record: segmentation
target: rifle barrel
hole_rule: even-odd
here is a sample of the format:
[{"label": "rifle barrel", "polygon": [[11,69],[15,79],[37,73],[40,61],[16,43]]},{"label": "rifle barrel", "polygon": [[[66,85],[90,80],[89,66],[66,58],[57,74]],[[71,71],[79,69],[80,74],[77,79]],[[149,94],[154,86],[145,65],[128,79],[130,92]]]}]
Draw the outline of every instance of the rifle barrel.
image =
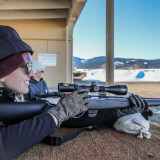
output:
[{"label": "rifle barrel", "polygon": [[[100,109],[109,109],[124,108],[129,107],[131,104],[130,100],[128,99],[130,98],[124,97],[106,97],[108,98],[103,99],[105,98],[101,99],[97,98],[98,99],[94,98],[90,98],[89,101],[88,105],[88,109],[97,109],[95,110]],[[160,106],[160,98],[142,98],[143,100],[147,100],[146,101],[150,107],[153,106]]]}]

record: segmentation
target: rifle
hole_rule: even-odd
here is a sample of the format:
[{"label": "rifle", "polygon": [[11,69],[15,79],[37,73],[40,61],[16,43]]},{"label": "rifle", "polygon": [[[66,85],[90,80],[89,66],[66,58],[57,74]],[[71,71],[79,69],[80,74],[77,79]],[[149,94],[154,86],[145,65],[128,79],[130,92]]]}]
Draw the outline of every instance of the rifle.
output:
[{"label": "rifle", "polygon": [[[128,98],[126,97],[108,96],[106,96],[106,92],[118,95],[126,95],[128,91],[128,89],[126,85],[116,85],[107,87],[103,86],[97,86],[96,82],[91,82],[91,86],[79,85],[75,84],[61,83],[58,84],[58,90],[60,93],[65,92],[72,92],[78,89],[85,89],[89,91],[90,92],[98,92],[98,95],[90,95],[91,99],[89,99],[88,109],[92,110],[107,109],[125,108],[130,106],[130,102]],[[160,99],[158,98],[142,98],[144,101],[145,99],[149,106],[159,106],[160,104]]]},{"label": "rifle", "polygon": [[[58,91],[60,92],[50,92],[46,94],[42,94],[36,95],[36,97],[41,98],[55,97],[53,98],[59,97],[67,93],[69,93],[79,89],[85,89],[89,92],[98,92],[100,96],[105,95],[106,95],[106,92],[118,95],[126,95],[128,91],[127,86],[125,85],[116,85],[107,87],[103,86],[99,86],[95,83],[97,82],[91,82],[91,85],[90,86],[82,85],[73,84],[63,83],[59,83],[58,86]],[[91,97],[93,97],[92,95]]]},{"label": "rifle", "polygon": [[[20,121],[31,118],[36,115],[43,113],[51,107],[53,107],[53,105],[46,101],[34,101],[30,102],[18,102],[0,103],[0,121],[3,121],[9,123],[14,123],[18,121]],[[129,107],[130,106],[130,102],[128,98],[127,97],[107,96],[106,96],[102,93],[105,93],[100,91],[106,91],[110,93],[116,93],[121,94],[123,95],[127,93],[127,86],[123,85],[117,85],[119,86],[102,87],[98,87],[99,95],[93,95],[89,98],[88,109],[91,110],[109,109],[113,109]],[[73,91],[80,88],[85,88],[85,86],[81,86],[70,84],[59,83],[58,88],[59,91],[61,91],[61,92],[53,92],[55,96],[56,97],[60,96],[66,92],[70,91],[69,92]],[[142,98],[144,101],[145,99],[149,106],[159,106],[160,104],[160,98]],[[89,86],[86,87],[86,88],[91,91],[95,91],[95,87],[97,92],[97,87]],[[68,87],[69,89],[66,88]]]}]

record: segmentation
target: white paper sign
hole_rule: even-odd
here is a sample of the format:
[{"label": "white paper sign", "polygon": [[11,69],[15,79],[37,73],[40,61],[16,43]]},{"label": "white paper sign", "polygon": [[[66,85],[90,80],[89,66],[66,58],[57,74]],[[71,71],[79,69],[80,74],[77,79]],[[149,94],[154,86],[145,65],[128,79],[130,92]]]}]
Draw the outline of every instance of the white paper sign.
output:
[{"label": "white paper sign", "polygon": [[57,60],[57,55],[56,54],[46,53],[39,53],[38,56],[38,61],[39,61],[45,66],[56,66]]}]

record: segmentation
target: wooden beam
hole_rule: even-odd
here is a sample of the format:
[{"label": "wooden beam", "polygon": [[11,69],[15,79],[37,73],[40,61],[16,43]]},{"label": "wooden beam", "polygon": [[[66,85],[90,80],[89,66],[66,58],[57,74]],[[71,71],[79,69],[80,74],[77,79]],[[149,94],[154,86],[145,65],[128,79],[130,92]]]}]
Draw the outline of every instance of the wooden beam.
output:
[{"label": "wooden beam", "polygon": [[67,25],[71,22],[69,21],[73,22],[73,20],[75,24],[77,20],[80,15],[81,11],[82,13],[83,7],[84,7],[87,0],[72,0],[72,8],[69,9],[68,14],[68,18],[66,23]]},{"label": "wooden beam", "polygon": [[0,11],[0,20],[10,20],[27,19],[56,19],[61,18],[66,19],[68,15],[66,14],[68,14],[66,9],[64,10],[25,10],[9,11]]},{"label": "wooden beam", "polygon": [[71,83],[73,83],[73,35],[72,37],[73,33],[73,29],[78,18],[86,2],[86,0],[72,0],[72,8],[69,9],[68,13],[68,17],[66,23],[66,82]]},{"label": "wooden beam", "polygon": [[71,21],[66,27],[66,55],[65,53],[66,57],[66,82],[69,83],[73,83],[73,40],[72,33],[73,35],[74,22],[71,23]]},{"label": "wooden beam", "polygon": [[114,0],[106,0],[106,84],[107,86],[114,85]]},{"label": "wooden beam", "polygon": [[0,0],[0,10],[23,10],[40,9],[60,9],[71,8],[71,0]]}]

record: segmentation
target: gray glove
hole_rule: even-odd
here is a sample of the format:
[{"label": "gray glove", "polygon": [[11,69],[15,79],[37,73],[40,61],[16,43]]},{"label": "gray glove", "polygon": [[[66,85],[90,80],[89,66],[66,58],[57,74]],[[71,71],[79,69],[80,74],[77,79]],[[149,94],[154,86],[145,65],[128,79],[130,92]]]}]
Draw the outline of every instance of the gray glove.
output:
[{"label": "gray glove", "polygon": [[140,96],[133,94],[132,93],[129,97],[129,99],[131,103],[130,107],[127,108],[117,109],[116,108],[117,118],[119,118],[123,116],[139,112],[142,113],[147,110],[148,110],[148,105],[146,101],[141,99]]},{"label": "gray glove", "polygon": [[58,122],[58,126],[60,126],[62,122],[69,119],[74,117],[82,112],[87,111],[87,109],[88,109],[86,105],[88,104],[88,100],[89,96],[87,91],[83,89],[84,90],[80,89],[82,90],[77,90],[73,92],[70,94],[66,94],[62,96],[61,97],[57,105],[56,106],[49,109],[48,112],[52,114],[57,118]]}]

